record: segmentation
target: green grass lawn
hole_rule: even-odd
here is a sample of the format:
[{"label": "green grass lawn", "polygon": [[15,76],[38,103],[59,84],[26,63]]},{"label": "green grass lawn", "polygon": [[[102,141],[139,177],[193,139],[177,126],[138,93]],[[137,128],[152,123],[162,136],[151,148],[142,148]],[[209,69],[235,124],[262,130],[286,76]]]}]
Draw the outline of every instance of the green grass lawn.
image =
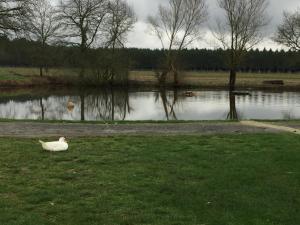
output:
[{"label": "green grass lawn", "polygon": [[36,140],[26,139],[4,138],[0,139],[0,225],[42,225],[46,224],[83,225],[147,224],[218,225],[300,225],[300,136],[289,134],[256,134],[252,135],[189,136],[155,137],[121,137],[85,138],[70,140],[70,152],[54,154],[43,152]]}]

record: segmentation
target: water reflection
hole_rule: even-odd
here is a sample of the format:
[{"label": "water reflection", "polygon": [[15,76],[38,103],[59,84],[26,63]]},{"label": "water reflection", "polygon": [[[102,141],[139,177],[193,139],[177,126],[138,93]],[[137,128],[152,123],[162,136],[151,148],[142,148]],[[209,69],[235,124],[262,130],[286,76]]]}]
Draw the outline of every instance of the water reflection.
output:
[{"label": "water reflection", "polygon": [[41,113],[41,120],[44,120],[44,115],[45,115],[44,111],[46,110],[44,110],[43,99],[41,98],[38,100],[40,101]]},{"label": "water reflection", "polygon": [[234,93],[230,92],[229,95],[229,112],[227,116],[227,119],[230,120],[238,120],[239,118],[236,106],[236,95]]},{"label": "water reflection", "polygon": [[96,95],[82,96],[81,99],[81,110],[82,114],[81,119],[84,120],[85,118],[84,114],[88,114],[88,118],[94,117],[94,120],[112,121],[117,120],[125,120],[128,112],[129,115],[131,110],[130,106],[129,95],[129,91],[125,89],[126,90],[120,90],[116,91],[115,89],[111,88],[112,89],[107,89],[103,91],[100,95]]},{"label": "water reflection", "polygon": [[235,96],[225,91],[210,91],[204,90],[194,91],[193,95],[187,96],[186,91],[177,89],[167,90],[162,89],[149,91],[130,91],[126,89],[104,89],[93,91],[71,91],[67,93],[62,93],[50,95],[45,94],[41,97],[30,97],[21,95],[16,97],[0,97],[0,117],[10,119],[58,120],[96,120],[100,121],[139,120],[224,120],[228,119],[232,120],[239,119],[300,119],[300,92],[288,92],[276,93],[257,91],[251,92],[251,96]]},{"label": "water reflection", "polygon": [[176,112],[175,111],[175,107],[178,102],[178,93],[177,89],[175,89],[171,92],[167,92],[167,90],[165,89],[160,89],[159,92],[158,91],[156,95],[155,102],[157,103],[159,98],[158,95],[160,96],[163,105],[164,113],[165,111],[166,120],[177,120]]}]

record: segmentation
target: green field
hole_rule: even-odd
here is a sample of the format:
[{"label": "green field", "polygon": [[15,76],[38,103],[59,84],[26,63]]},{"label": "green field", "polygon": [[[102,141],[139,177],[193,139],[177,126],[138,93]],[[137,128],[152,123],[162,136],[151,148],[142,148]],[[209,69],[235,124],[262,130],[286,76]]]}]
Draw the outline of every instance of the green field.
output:
[{"label": "green field", "polygon": [[[300,74],[298,73],[290,74],[292,73],[237,73],[237,86],[242,88],[247,87],[256,87],[254,88],[267,87],[263,83],[264,81],[273,80],[284,80],[284,87],[300,88]],[[229,74],[225,72],[202,72],[198,71],[194,72],[183,71],[180,75],[180,83],[186,85],[204,87],[226,87],[228,84],[228,80]],[[153,71],[131,71],[131,80],[137,81],[146,82],[151,84],[157,82]],[[172,77],[170,77],[168,81],[172,82]]]},{"label": "green field", "polygon": [[[0,67],[0,78],[12,79],[12,80],[16,77],[20,77],[37,76],[37,78],[40,74],[39,68],[25,67]],[[53,69],[53,68],[48,70],[48,74],[45,70],[44,73],[45,75],[50,76],[60,76],[75,75],[75,72],[71,70],[65,69]]]},{"label": "green field", "polygon": [[300,151],[300,136],[289,134],[250,134],[244,135],[133,137],[123,137],[83,138],[70,140],[70,150],[65,153],[52,154],[42,151],[36,139],[0,138],[0,225],[44,225],[48,224],[83,225],[104,224],[108,225],[123,224],[167,224],[197,225],[201,224],[212,225],[300,225]]},{"label": "green field", "polygon": [[[286,88],[295,88],[300,89],[300,74],[298,73],[238,73],[237,80],[237,87],[245,88],[249,87],[260,88],[267,87],[263,82],[269,80],[283,80]],[[209,87],[227,87],[228,81],[228,73],[222,72],[192,72],[184,71],[180,73],[180,83],[184,86]],[[30,78],[29,84],[35,84],[40,85],[42,82],[35,80],[31,81],[35,77],[39,77],[39,68],[1,67],[0,70],[0,84],[6,81],[15,81],[20,85]],[[131,82],[137,82],[142,85],[157,85],[157,80],[154,71],[131,71],[129,78]],[[74,77],[78,77],[78,71],[71,69],[66,69],[50,68],[45,75],[49,77],[57,77],[64,81],[70,82],[75,81]],[[172,77],[169,77],[168,82],[172,84]]]}]

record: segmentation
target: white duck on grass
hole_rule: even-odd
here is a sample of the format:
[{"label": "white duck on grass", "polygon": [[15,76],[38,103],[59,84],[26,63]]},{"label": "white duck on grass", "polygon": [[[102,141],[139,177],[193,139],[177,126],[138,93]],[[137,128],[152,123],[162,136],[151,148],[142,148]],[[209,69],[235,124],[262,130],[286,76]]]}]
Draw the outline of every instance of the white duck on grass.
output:
[{"label": "white duck on grass", "polygon": [[44,142],[40,140],[39,142],[41,143],[44,150],[55,152],[63,151],[67,151],[68,149],[68,144],[65,138],[63,137],[62,136],[59,140],[59,141],[48,142]]}]

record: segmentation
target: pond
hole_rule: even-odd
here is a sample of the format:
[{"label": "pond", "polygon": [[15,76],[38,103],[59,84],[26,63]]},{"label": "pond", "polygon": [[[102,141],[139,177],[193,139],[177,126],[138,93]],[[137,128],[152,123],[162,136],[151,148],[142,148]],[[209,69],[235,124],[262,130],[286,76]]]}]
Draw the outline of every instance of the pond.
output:
[{"label": "pond", "polygon": [[59,120],[111,121],[128,120],[128,121],[137,120],[217,120],[240,119],[300,119],[300,92],[280,92],[258,91],[250,91],[250,96],[236,96],[230,95],[226,90],[195,90],[191,93],[186,90],[133,90],[111,89],[102,89],[104,90],[82,91],[72,91],[68,90],[50,91],[37,94],[33,89],[30,94],[6,94],[2,91],[0,99],[0,118],[5,119]]}]

